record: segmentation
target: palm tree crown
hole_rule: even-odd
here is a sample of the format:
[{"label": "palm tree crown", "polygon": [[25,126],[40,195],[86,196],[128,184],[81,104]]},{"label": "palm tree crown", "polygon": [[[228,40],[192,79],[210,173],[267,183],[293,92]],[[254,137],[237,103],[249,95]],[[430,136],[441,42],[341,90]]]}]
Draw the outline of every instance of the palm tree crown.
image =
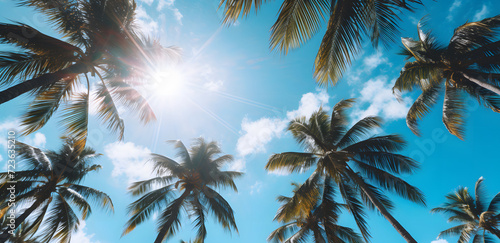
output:
[{"label": "palm tree crown", "polygon": [[[181,141],[173,141],[178,151],[177,156],[181,159],[180,163],[162,155],[152,154],[152,160],[154,164],[154,171],[157,177],[150,179],[133,183],[129,188],[130,192],[135,196],[142,196],[128,207],[131,217],[126,224],[126,228],[123,234],[127,234],[139,224],[145,221],[155,210],[162,210],[158,220],[158,235],[155,242],[159,243],[175,234],[180,226],[181,210],[186,209],[190,217],[194,217],[195,226],[197,230],[197,237],[195,242],[203,242],[207,233],[205,225],[206,211],[211,212],[226,230],[237,230],[232,208],[226,200],[214,189],[228,187],[237,192],[237,189],[233,179],[241,176],[242,172],[221,171],[222,167],[233,160],[231,155],[216,156],[222,152],[216,142],[207,142],[202,138],[198,138],[189,151]],[[176,197],[175,191],[181,194]]]},{"label": "palm tree crown", "polygon": [[[136,110],[144,123],[156,118],[145,98],[134,88],[145,83],[140,77],[145,77],[149,66],[157,62],[153,58],[162,58],[168,53],[172,53],[171,49],[163,48],[154,40],[142,37],[136,30],[134,19],[136,5],[133,0],[66,0],[62,1],[22,0],[19,4],[32,7],[46,15],[60,33],[65,37],[66,41],[43,34],[34,28],[21,23],[0,23],[0,43],[10,44],[18,47],[16,51],[0,52],[0,85],[11,86],[0,93],[0,105],[27,92],[35,95],[35,99],[21,119],[25,135],[36,131],[45,125],[60,106],[64,104],[63,119],[66,129],[65,134],[76,139],[78,151],[84,148],[87,134],[89,104],[91,100],[96,102],[99,118],[113,131],[118,133],[120,140],[123,136],[124,125],[117,108],[120,105]],[[98,80],[94,85],[90,85],[89,74]],[[91,88],[96,90],[91,93]]]},{"label": "palm tree crown", "polygon": [[454,235],[460,235],[458,243],[468,243],[472,238],[472,242],[479,242],[488,243],[497,242],[491,237],[493,235],[500,239],[500,229],[498,228],[500,224],[500,193],[496,194],[489,204],[487,202],[483,184],[483,176],[475,183],[475,197],[471,196],[467,188],[460,187],[455,191],[446,195],[447,201],[441,207],[433,208],[430,212],[437,213],[444,213],[451,216],[447,222],[455,222],[461,224],[441,232],[438,237]]},{"label": "palm tree crown", "polygon": [[440,94],[444,92],[443,115],[443,122],[450,133],[462,139],[464,138],[464,117],[466,110],[464,94],[467,94],[482,104],[496,112],[500,112],[500,67],[500,42],[499,38],[500,22],[500,15],[494,17],[462,25],[455,30],[448,46],[444,47],[438,44],[431,34],[422,30],[422,24],[418,25],[418,40],[407,38],[402,38],[404,47],[401,53],[409,59],[415,59],[406,63],[397,80],[393,89],[400,91],[411,91],[416,88],[422,89],[422,93],[414,102],[407,115],[407,125],[415,134],[419,135],[418,120],[424,117],[435,104]]},{"label": "palm tree crown", "polygon": [[[71,241],[71,234],[78,228],[79,220],[75,212],[75,208],[82,213],[81,217],[84,221],[92,212],[89,201],[97,202],[103,208],[113,210],[113,205],[109,196],[101,191],[79,184],[87,174],[100,169],[100,165],[89,163],[98,156],[93,149],[87,147],[80,153],[76,152],[74,140],[68,139],[59,151],[43,151],[38,148],[21,143],[17,143],[19,164],[25,169],[16,172],[16,205],[26,205],[25,211],[16,219],[16,228],[29,217],[31,219],[29,225],[25,231],[29,234],[34,234],[42,225],[44,229],[40,232],[41,242],[47,242],[54,239],[64,243]],[[6,189],[9,185],[7,178],[9,174],[5,172],[0,174],[2,181],[0,186],[2,199],[0,209],[2,218],[9,208],[8,193]]]},{"label": "palm tree crown", "polygon": [[333,108],[332,116],[330,117],[321,109],[313,114],[307,121],[304,117],[296,118],[289,123],[288,129],[298,143],[304,147],[305,152],[289,152],[272,155],[266,166],[266,170],[287,170],[291,172],[301,172],[316,167],[306,183],[302,184],[303,190],[313,190],[319,177],[327,174],[338,185],[340,194],[343,198],[347,208],[354,217],[366,241],[370,236],[366,223],[363,203],[370,208],[376,208],[398,231],[408,242],[416,242],[410,235],[388,211],[393,208],[393,203],[379,188],[391,191],[413,202],[425,205],[424,195],[419,190],[397,176],[401,174],[412,174],[418,167],[418,163],[410,158],[396,153],[404,148],[405,144],[404,140],[398,135],[375,136],[363,140],[363,138],[372,133],[373,129],[379,128],[381,124],[381,119],[377,117],[366,117],[354,124],[351,128],[347,128],[348,120],[344,110],[352,106],[354,99],[341,100]]},{"label": "palm tree crown", "polygon": [[279,196],[277,200],[283,203],[274,219],[285,224],[272,232],[267,241],[280,242],[302,242],[307,240],[311,235],[315,242],[321,243],[332,242],[340,242],[359,243],[364,242],[359,234],[355,233],[351,228],[341,226],[337,224],[341,209],[344,205],[335,202],[335,184],[329,177],[325,177],[320,183],[319,187],[314,188],[310,191],[301,190],[301,184],[291,183],[295,187],[293,197]]},{"label": "palm tree crown", "polygon": [[[270,45],[272,49],[277,49],[286,54],[289,50],[300,46],[320,30],[322,23],[326,20],[328,25],[315,60],[315,76],[320,84],[327,86],[330,81],[333,85],[341,78],[343,73],[349,66],[354,56],[360,52],[364,36],[369,36],[372,43],[376,46],[380,40],[387,44],[392,42],[398,33],[398,19],[397,12],[403,10],[413,10],[412,4],[421,4],[421,0],[409,0],[405,1],[397,0],[317,0],[311,1],[289,0],[283,0],[278,17],[271,29]],[[257,11],[265,1],[245,0],[220,0],[220,6],[224,5],[224,23],[231,23],[237,20],[240,16],[248,16],[253,6]]]}]

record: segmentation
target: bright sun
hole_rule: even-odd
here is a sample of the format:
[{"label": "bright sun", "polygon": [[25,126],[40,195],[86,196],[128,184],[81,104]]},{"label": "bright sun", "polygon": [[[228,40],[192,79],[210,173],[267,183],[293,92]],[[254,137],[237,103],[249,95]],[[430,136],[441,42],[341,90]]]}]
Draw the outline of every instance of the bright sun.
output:
[{"label": "bright sun", "polygon": [[157,72],[153,77],[154,81],[153,86],[153,91],[156,95],[163,96],[171,96],[169,97],[181,95],[185,86],[185,82],[187,82],[187,75],[184,69],[178,66],[170,67],[166,69]]}]

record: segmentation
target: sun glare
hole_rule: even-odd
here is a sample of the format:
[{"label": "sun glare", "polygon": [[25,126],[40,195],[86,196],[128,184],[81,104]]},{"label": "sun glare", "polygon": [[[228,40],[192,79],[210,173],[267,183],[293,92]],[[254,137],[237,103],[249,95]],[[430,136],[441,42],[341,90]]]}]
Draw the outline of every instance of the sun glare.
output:
[{"label": "sun glare", "polygon": [[157,72],[153,77],[154,81],[153,87],[153,91],[156,95],[163,96],[176,96],[181,95],[185,86],[185,82],[187,82],[187,75],[184,69],[180,67],[172,67]]}]

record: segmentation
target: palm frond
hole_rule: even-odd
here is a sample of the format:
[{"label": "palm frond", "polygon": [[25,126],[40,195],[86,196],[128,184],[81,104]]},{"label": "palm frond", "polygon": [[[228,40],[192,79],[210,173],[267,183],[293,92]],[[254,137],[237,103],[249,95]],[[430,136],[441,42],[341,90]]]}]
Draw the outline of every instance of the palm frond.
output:
[{"label": "palm frond", "polygon": [[379,117],[372,116],[374,117],[366,117],[362,119],[353,125],[345,134],[342,138],[337,144],[337,147],[344,148],[357,142],[364,136],[370,135],[370,132],[373,132],[374,129],[381,127],[382,119]]},{"label": "palm frond", "polygon": [[370,26],[368,9],[366,6],[366,2],[358,0],[352,1],[337,1],[334,7],[330,11],[330,17],[328,22],[327,29],[320,46],[315,62],[315,77],[320,85],[327,86],[330,82],[333,86],[341,78],[343,73],[350,65],[354,56],[360,51],[363,35],[367,31],[366,27]]},{"label": "palm frond", "polygon": [[274,171],[282,169],[285,169],[290,172],[302,172],[307,170],[317,162],[317,158],[314,154],[310,153],[288,152],[277,154],[271,155],[268,162],[264,168],[269,171]]},{"label": "palm frond", "polygon": [[405,181],[400,178],[393,175],[387,172],[367,164],[356,161],[356,165],[365,176],[371,180],[375,182],[383,188],[394,192],[402,197],[411,201],[425,206],[425,198],[422,192],[417,188],[411,185]]},{"label": "palm frond", "polygon": [[206,199],[208,207],[207,207],[210,212],[217,218],[218,222],[222,225],[224,229],[229,230],[233,229],[238,233],[238,229],[235,222],[234,213],[230,205],[220,194],[208,187],[203,187],[203,195]]},{"label": "palm frond", "polygon": [[236,22],[240,15],[244,17],[248,15],[253,7],[257,11],[261,6],[263,2],[266,2],[266,0],[221,0],[219,6],[220,9],[224,5],[223,15],[224,15],[223,23],[228,25]]},{"label": "palm frond", "polygon": [[430,110],[435,103],[438,97],[440,90],[439,86],[432,86],[431,88],[425,89],[409,109],[406,119],[407,126],[410,128],[413,133],[419,136],[420,132],[418,128],[418,120],[422,119],[426,114],[430,112]]},{"label": "palm frond", "polygon": [[63,56],[75,56],[75,53],[83,53],[81,49],[68,43],[41,33],[32,27],[21,23],[13,24],[0,23],[0,43],[10,43],[29,50],[37,54],[49,54],[53,55],[57,54]]},{"label": "palm frond", "polygon": [[144,222],[148,218],[150,217],[154,210],[160,209],[162,205],[163,206],[168,204],[169,200],[172,196],[173,185],[169,185],[164,187],[154,190],[145,194],[140,198],[135,201],[128,206],[127,210],[131,217],[127,222],[124,232],[123,231],[122,236],[134,230],[136,226]]},{"label": "palm frond", "polygon": [[329,2],[324,0],[303,1],[285,0],[281,6],[277,20],[271,28],[271,34],[270,43],[271,49],[277,49],[286,54],[287,54],[289,49],[297,48],[312,37],[319,29],[323,20],[325,20],[325,16],[329,11]]},{"label": "palm frond", "polygon": [[464,119],[465,113],[465,106],[462,95],[461,96],[461,91],[454,87],[447,85],[446,87],[444,104],[443,105],[443,121],[446,127],[450,133],[454,135],[463,140],[464,138],[464,129],[465,123]]},{"label": "palm frond", "polygon": [[104,84],[99,84],[97,89],[96,100],[98,104],[97,112],[99,117],[103,122],[108,124],[108,129],[114,132],[117,132],[119,136],[119,140],[123,140],[124,128],[124,124],[123,119],[121,119],[120,115],[117,108],[112,96],[107,88]]},{"label": "palm frond", "polygon": [[68,106],[64,111],[62,123],[65,128],[65,132],[66,136],[71,137],[75,141],[74,145],[77,153],[81,152],[85,147],[87,137],[88,129],[89,93],[79,93],[76,97]]},{"label": "palm frond", "polygon": [[68,80],[58,81],[54,84],[47,90],[39,94],[31,104],[28,108],[28,112],[23,115],[21,123],[25,135],[30,134],[38,130],[44,126],[49,120],[52,116],[54,112],[58,109],[61,103],[65,101],[67,97],[71,94],[75,84],[76,79]]}]

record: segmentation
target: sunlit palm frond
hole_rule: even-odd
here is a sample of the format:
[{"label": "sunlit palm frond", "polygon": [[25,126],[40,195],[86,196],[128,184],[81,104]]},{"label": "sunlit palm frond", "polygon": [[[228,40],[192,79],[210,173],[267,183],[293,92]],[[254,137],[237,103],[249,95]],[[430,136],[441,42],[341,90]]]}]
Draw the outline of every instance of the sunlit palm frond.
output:
[{"label": "sunlit palm frond", "polygon": [[265,167],[266,170],[270,171],[274,171],[282,169],[286,170],[289,172],[302,172],[307,170],[317,162],[317,158],[314,154],[310,153],[286,152],[284,153],[271,155]]},{"label": "sunlit palm frond", "polygon": [[281,6],[277,20],[274,24],[271,29],[270,45],[272,49],[277,49],[286,54],[289,49],[297,48],[312,37],[319,29],[329,11],[329,5],[328,1],[322,0],[305,1],[285,0]]},{"label": "sunlit palm frond", "polygon": [[125,106],[138,113],[138,115],[142,122],[147,123],[156,119],[155,115],[152,109],[146,99],[136,89],[126,82],[114,79],[108,82],[108,86],[109,90],[113,97],[116,97],[117,101],[125,105]]},{"label": "sunlit palm frond", "polygon": [[383,120],[379,117],[372,116],[374,117],[366,117],[362,119],[356,123],[346,132],[342,138],[337,144],[337,147],[344,148],[357,142],[361,139],[371,134],[375,129],[380,128]]},{"label": "sunlit palm frond", "polygon": [[104,84],[99,84],[96,95],[97,96],[96,101],[98,104],[97,112],[99,117],[102,121],[108,125],[108,129],[114,132],[118,133],[119,139],[123,139],[124,129],[124,122],[121,118],[115,103],[112,96],[107,88]]},{"label": "sunlit palm frond", "polygon": [[86,43],[84,35],[84,32],[87,27],[83,15],[79,6],[78,1],[55,1],[27,0],[21,0],[18,4],[22,6],[28,6],[33,7],[39,10],[45,14],[49,16],[49,20],[55,24],[60,32],[65,35],[69,37],[71,43],[80,46],[84,45]]},{"label": "sunlit palm frond", "polygon": [[244,17],[248,15],[253,7],[257,11],[261,6],[263,2],[266,2],[266,0],[221,0],[219,6],[220,9],[224,4],[224,16],[223,23],[227,24],[231,24],[237,21],[240,15]]},{"label": "sunlit palm frond", "polygon": [[368,9],[365,1],[357,0],[352,1],[338,1],[331,10],[326,32],[321,43],[315,62],[315,77],[320,85],[327,87],[330,81],[333,86],[341,78],[343,73],[350,65],[354,56],[360,51],[363,35],[367,31],[366,28],[370,25],[368,15],[369,17]]},{"label": "sunlit palm frond", "polygon": [[85,147],[87,137],[88,127],[88,120],[89,112],[88,114],[89,104],[89,93],[79,93],[77,97],[72,101],[64,111],[62,123],[66,129],[66,136],[73,138],[75,142],[75,148],[77,152],[81,152]]},{"label": "sunlit palm frond", "polygon": [[24,135],[30,134],[38,130],[44,126],[49,120],[53,114],[71,93],[74,87],[76,79],[66,81],[61,81],[57,82],[53,85],[47,90],[39,94],[32,103],[29,107],[27,112],[22,119],[21,124],[24,128],[23,133]]},{"label": "sunlit palm frond", "polygon": [[103,192],[90,187],[80,185],[76,184],[70,184],[69,186],[68,184],[68,189],[73,190],[82,196],[85,200],[97,203],[100,207],[106,210],[114,211],[114,206],[110,197],[110,196]]},{"label": "sunlit palm frond", "polygon": [[73,56],[65,58],[60,56],[50,55],[43,55],[27,52],[0,52],[0,84],[5,85],[11,84],[17,81],[21,81],[36,77],[49,72],[54,72],[66,67],[77,58]]},{"label": "sunlit palm frond", "polygon": [[47,242],[52,239],[58,239],[59,242],[66,243],[70,242],[71,236],[71,232],[76,228],[79,223],[78,217],[71,208],[69,204],[65,200],[65,199],[58,195],[56,195],[53,200],[53,207],[50,208],[48,214],[49,215],[44,221],[44,226],[41,237],[42,237],[42,241]]},{"label": "sunlit palm frond", "polygon": [[445,96],[443,106],[443,121],[446,127],[450,133],[454,135],[463,140],[464,138],[464,133],[465,119],[464,121],[465,113],[465,106],[461,92],[461,91],[454,87],[447,85],[445,92]]}]

